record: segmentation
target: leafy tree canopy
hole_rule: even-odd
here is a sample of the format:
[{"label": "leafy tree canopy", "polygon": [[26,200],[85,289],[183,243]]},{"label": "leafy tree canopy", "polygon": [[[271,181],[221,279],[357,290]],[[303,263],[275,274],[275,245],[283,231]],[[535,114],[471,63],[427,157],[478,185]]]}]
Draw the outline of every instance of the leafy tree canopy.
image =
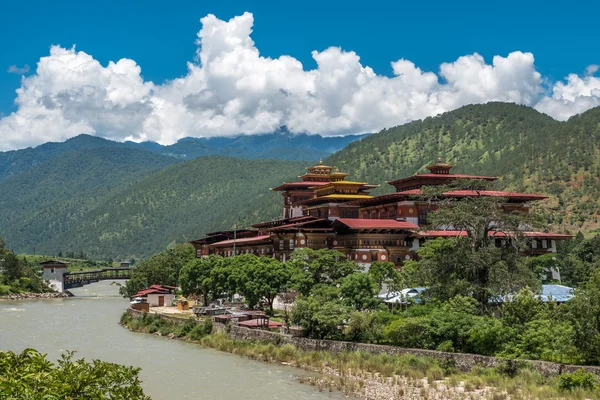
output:
[{"label": "leafy tree canopy", "polygon": [[56,364],[47,360],[46,356],[33,349],[27,349],[19,354],[11,352],[0,352],[0,391],[2,398],[19,399],[78,399],[101,400],[107,399],[120,400],[149,400],[150,398],[144,395],[139,378],[140,369],[96,360],[89,362],[74,359],[74,353],[70,352],[62,355]]}]

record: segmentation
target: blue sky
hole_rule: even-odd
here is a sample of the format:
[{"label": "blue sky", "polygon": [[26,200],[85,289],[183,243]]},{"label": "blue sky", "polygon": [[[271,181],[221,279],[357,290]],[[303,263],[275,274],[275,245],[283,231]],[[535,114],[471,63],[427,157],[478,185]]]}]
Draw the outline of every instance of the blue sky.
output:
[{"label": "blue sky", "polygon": [[[141,69],[143,80],[159,85],[188,73],[186,62],[194,62],[196,33],[201,29],[200,18],[212,13],[220,20],[226,21],[247,11],[254,16],[252,39],[261,56],[273,58],[288,54],[301,62],[305,70],[312,70],[318,67],[310,52],[314,50],[321,52],[332,46],[357,53],[362,66],[372,68],[376,75],[394,76],[390,63],[400,59],[409,60],[422,70],[438,74],[441,63],[452,63],[462,56],[479,53],[489,65],[495,55],[506,57],[513,51],[530,52],[535,58],[534,68],[541,76],[541,90],[550,94],[554,84],[572,73],[584,76],[588,66],[600,63],[600,32],[597,21],[600,10],[599,2],[506,1],[502,2],[477,2],[323,1],[284,2],[280,1],[118,1],[88,2],[42,1],[35,0],[27,2],[5,2],[0,13],[0,35],[4,49],[0,54],[0,111],[5,117],[19,110],[15,103],[15,90],[21,86],[21,75],[7,72],[14,65],[19,72],[27,64],[31,69],[25,76],[34,75],[39,58],[48,56],[51,44],[68,49],[75,45],[77,50],[89,54],[103,66],[123,58],[134,60]],[[325,133],[345,133],[361,127],[343,123],[324,126]],[[410,121],[411,116],[403,116],[398,122]],[[100,135],[102,129],[94,125],[93,130]],[[446,78],[438,75],[439,82],[444,83]]]}]

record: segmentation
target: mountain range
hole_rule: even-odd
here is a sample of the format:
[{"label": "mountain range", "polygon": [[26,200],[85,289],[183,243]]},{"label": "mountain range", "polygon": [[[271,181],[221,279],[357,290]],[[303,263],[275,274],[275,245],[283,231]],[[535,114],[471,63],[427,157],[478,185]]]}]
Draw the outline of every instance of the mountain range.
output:
[{"label": "mountain range", "polygon": [[[350,179],[382,184],[374,194],[390,192],[393,188],[384,182],[424,171],[425,166],[439,157],[456,165],[453,172],[500,176],[500,188],[546,194],[551,198],[537,206],[553,229],[564,231],[592,231],[599,228],[600,201],[600,108],[592,109],[565,122],[557,121],[528,107],[505,103],[468,106],[434,117],[391,128],[363,137],[352,137],[332,143],[325,138],[314,138],[280,132],[273,135],[245,136],[234,138],[184,139],[169,147],[151,143],[118,143],[90,136],[79,136],[63,143],[50,143],[31,149],[0,153],[0,234],[12,248],[19,252],[54,254],[82,250],[91,256],[105,258],[144,257],[162,249],[172,241],[188,241],[211,231],[230,228],[235,222],[240,228],[258,221],[279,217],[283,198],[267,189],[285,181],[292,181],[321,156],[304,161],[288,160],[289,154],[330,154],[338,146],[345,147],[322,161],[350,173]],[[219,155],[202,154],[207,148]],[[272,159],[260,158],[269,153]]]},{"label": "mountain range", "polygon": [[83,134],[70,139],[62,143],[48,142],[37,147],[5,152],[0,152],[0,181],[7,177],[15,176],[27,171],[31,168],[61,155],[75,151],[88,150],[103,148],[144,150],[171,157],[179,161],[190,160],[201,156],[214,155],[232,156],[249,159],[268,158],[290,160],[316,160],[324,158],[341,149],[350,143],[366,136],[366,134],[326,137],[319,135],[293,134],[284,126],[269,134],[241,135],[226,137],[198,138],[184,138],[171,145],[163,145],[153,142],[117,142],[90,135]]}]

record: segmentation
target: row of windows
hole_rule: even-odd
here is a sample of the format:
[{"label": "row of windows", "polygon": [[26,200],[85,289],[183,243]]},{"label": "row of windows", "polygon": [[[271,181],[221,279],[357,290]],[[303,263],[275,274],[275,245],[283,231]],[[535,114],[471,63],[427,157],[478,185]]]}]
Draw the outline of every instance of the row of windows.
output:
[{"label": "row of windows", "polygon": [[381,240],[371,239],[347,239],[343,240],[336,240],[333,245],[342,246],[347,246],[351,247],[360,246],[397,246],[412,247],[412,241],[402,240],[395,240],[387,239]]},{"label": "row of windows", "polygon": [[214,254],[221,256],[226,257],[227,257],[235,255],[248,254],[263,255],[270,254],[274,251],[269,247],[265,248],[236,249],[234,254],[233,250],[223,251],[219,251]]}]

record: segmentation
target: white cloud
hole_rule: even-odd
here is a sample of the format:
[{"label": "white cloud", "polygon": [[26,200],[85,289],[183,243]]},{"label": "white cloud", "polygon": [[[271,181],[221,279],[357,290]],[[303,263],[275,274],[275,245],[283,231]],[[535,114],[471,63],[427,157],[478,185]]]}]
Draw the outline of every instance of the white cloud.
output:
[{"label": "white cloud", "polygon": [[[581,77],[575,74],[571,74],[566,78],[566,82],[558,82],[552,87],[552,96],[543,98],[537,103],[536,108],[540,111],[548,114],[559,120],[565,120],[572,116],[583,112],[589,109],[600,105],[600,78],[592,76],[591,74]],[[587,71],[595,71],[594,66],[589,66]]]},{"label": "white cloud", "polygon": [[21,75],[29,72],[31,70],[30,69],[29,65],[25,64],[22,68],[15,65],[12,65],[8,67],[7,72],[9,73],[13,73]]},{"label": "white cloud", "polygon": [[586,68],[585,73],[587,75],[592,75],[596,73],[600,68],[600,66],[595,64],[591,64]]},{"label": "white cloud", "polygon": [[478,53],[463,56],[452,62],[442,64],[437,72],[423,71],[410,61],[402,59],[392,62],[393,77],[377,75],[370,67],[361,64],[359,54],[335,47],[311,52],[318,68],[306,71],[297,59],[285,55],[274,59],[261,56],[251,37],[254,22],[252,14],[246,13],[226,22],[211,15],[201,18],[202,28],[198,34],[197,61],[188,63],[188,72],[184,77],[159,85],[143,80],[140,67],[133,60],[123,59],[104,66],[85,52],[53,46],[49,56],[40,58],[35,74],[23,78],[16,99],[17,111],[0,119],[0,150],[19,148],[52,140],[63,140],[81,133],[90,133],[117,140],[152,140],[167,144],[186,136],[212,136],[270,132],[285,124],[293,131],[326,134],[370,132],[454,109],[463,105],[493,101],[508,101],[532,106],[560,120],[600,104],[600,79],[593,76],[599,66],[591,65],[583,76],[569,75],[564,82],[555,83],[548,97],[543,77],[536,71],[532,53],[514,52],[505,57],[495,56],[489,65]]}]

